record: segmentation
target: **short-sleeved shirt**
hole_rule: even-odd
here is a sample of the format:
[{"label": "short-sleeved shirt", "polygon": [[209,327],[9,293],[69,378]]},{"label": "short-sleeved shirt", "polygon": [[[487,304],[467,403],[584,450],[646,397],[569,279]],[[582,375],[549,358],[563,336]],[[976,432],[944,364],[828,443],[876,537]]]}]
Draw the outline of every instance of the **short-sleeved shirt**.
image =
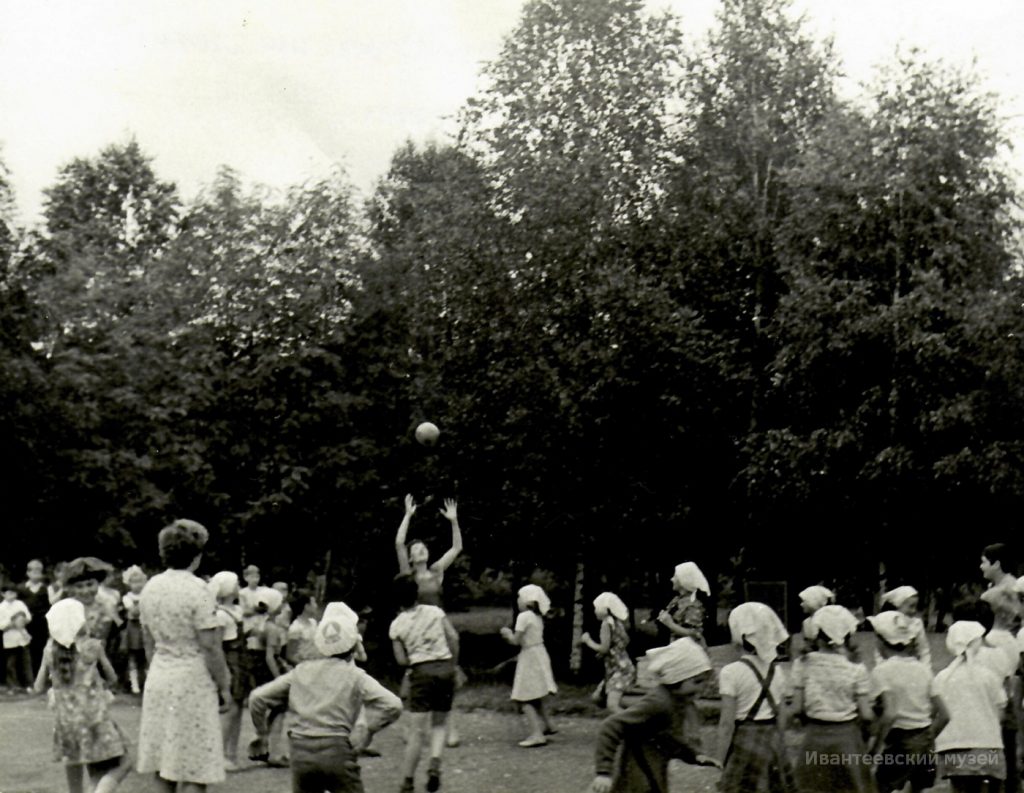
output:
[{"label": "short-sleeved shirt", "polygon": [[936,738],[935,751],[941,752],[959,749],[978,749],[1003,748],[1001,728],[1001,715],[1007,700],[1006,692],[996,674],[977,661],[966,662],[962,659],[957,659],[935,676],[935,689],[949,712],[950,722]]},{"label": "short-sleeved shirt", "polygon": [[898,729],[911,730],[928,727],[932,720],[931,698],[935,696],[934,679],[929,666],[914,656],[893,656],[880,662],[870,673],[871,695],[873,699],[887,692],[895,710],[893,726]]},{"label": "short-sleeved shirt", "polygon": [[857,697],[870,694],[870,683],[866,666],[851,661],[842,653],[815,651],[798,660],[794,665],[792,673],[792,688],[803,690],[804,712],[807,717],[823,721],[840,722],[853,720],[857,714]]},{"label": "short-sleeved shirt", "polygon": [[288,629],[287,640],[289,644],[294,643],[294,651],[290,660],[294,663],[323,657],[315,645],[315,637],[318,624],[316,619],[299,617],[292,621]]},{"label": "short-sleeved shirt", "polygon": [[[736,721],[742,721],[746,719],[761,693],[762,685],[748,665],[741,660],[724,666],[719,674],[719,689],[722,696],[734,697],[736,701]],[[769,689],[776,704],[781,705],[785,699],[788,688],[787,676],[782,668],[777,664]],[[766,697],[754,716],[754,720],[773,719],[776,715]],[[766,678],[770,666],[754,656],[746,655],[744,657],[754,664],[760,672]]]},{"label": "short-sleeved shirt", "polygon": [[148,581],[140,597],[140,616],[142,624],[149,630],[154,642],[156,654],[181,658],[201,655],[199,632],[217,628],[216,603],[205,582],[187,570],[168,570],[155,576]]},{"label": "short-sleeved shirt", "polygon": [[222,630],[222,642],[232,642],[237,640],[239,635],[239,628],[241,620],[241,610],[240,606],[234,605],[217,604],[216,614],[218,625]]},{"label": "short-sleeved shirt", "polygon": [[530,610],[524,610],[519,613],[516,620],[514,628],[516,633],[522,633],[523,635],[520,645],[524,649],[532,646],[543,645],[544,641],[543,638],[544,626],[543,619],[537,614]]},{"label": "short-sleeved shirt", "polygon": [[400,641],[405,649],[410,665],[432,661],[447,660],[452,658],[444,628],[445,612],[436,606],[419,604],[412,608],[401,612],[389,626],[389,639]]}]

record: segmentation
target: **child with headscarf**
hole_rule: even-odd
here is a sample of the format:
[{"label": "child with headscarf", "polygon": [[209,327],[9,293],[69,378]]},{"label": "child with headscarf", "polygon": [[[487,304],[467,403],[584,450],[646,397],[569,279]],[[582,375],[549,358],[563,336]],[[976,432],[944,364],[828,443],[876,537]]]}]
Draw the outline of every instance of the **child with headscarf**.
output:
[{"label": "child with headscarf", "polygon": [[133,565],[123,572],[122,579],[128,590],[121,598],[125,616],[125,620],[121,635],[122,651],[127,661],[128,682],[131,692],[136,695],[141,694],[145,681],[146,661],[139,607],[141,593],[148,579],[144,571],[138,565]]},{"label": "child with headscarf", "polygon": [[591,786],[592,793],[668,793],[668,766],[671,758],[698,765],[718,765],[717,761],[701,753],[699,730],[693,728],[697,723],[695,697],[710,677],[712,666],[705,650],[691,638],[683,637],[666,646],[649,651],[649,669],[657,682],[638,703],[605,719],[601,726],[596,747],[596,775]]},{"label": "child with headscarf", "polygon": [[930,669],[931,665],[931,654],[924,622],[918,614],[919,594],[913,586],[904,585],[895,588],[885,593],[882,598],[882,603],[889,605],[898,612],[906,616],[912,636],[911,642],[912,648],[917,657]]},{"label": "child with headscarf", "polygon": [[947,648],[954,657],[950,664],[936,675],[935,689],[949,712],[949,722],[935,739],[939,775],[949,779],[952,791],[998,791],[1006,775],[1006,762],[1001,731],[1001,715],[1007,701],[1006,691],[995,673],[978,660],[986,627],[975,621],[956,621],[949,627],[946,637]]},{"label": "child with headscarf", "polygon": [[794,780],[784,741],[786,721],[785,704],[788,688],[785,672],[778,663],[779,646],[788,640],[789,635],[775,612],[764,603],[748,602],[733,608],[728,620],[732,642],[740,647],[743,653],[738,661],[725,665],[719,676],[721,707],[718,731],[718,758],[724,768],[719,788],[724,793],[781,793],[794,790]]},{"label": "child with headscarf", "polygon": [[814,613],[821,608],[835,603],[836,597],[833,591],[822,585],[811,585],[798,593],[801,609],[806,616],[803,621],[801,631],[792,637],[794,655],[807,653],[811,651],[813,642],[811,628],[811,619]]},{"label": "child with headscarf", "polygon": [[798,754],[797,779],[801,790],[860,793],[874,793],[877,789],[868,764],[857,762],[829,763],[828,757],[861,757],[866,753],[862,727],[872,720],[873,714],[869,698],[871,684],[865,665],[850,660],[851,638],[858,626],[857,618],[845,608],[837,605],[826,605],[814,613],[808,626],[814,643],[813,650],[795,662],[791,673],[795,712],[803,715],[806,726],[803,750]]},{"label": "child with headscarf", "polygon": [[[288,733],[290,746],[292,789],[294,793],[329,790],[338,793],[363,793],[357,755],[373,734],[396,720],[402,712],[401,700],[354,663],[353,658],[361,644],[356,615],[345,603],[335,602],[327,605],[316,630],[314,641],[322,657],[301,662],[292,670],[255,690],[250,697],[250,707],[259,742],[266,746],[270,714],[286,706],[290,717]],[[365,720],[357,720],[361,711],[365,714]]]},{"label": "child with headscarf", "polygon": [[872,742],[879,751],[881,762],[876,767],[876,780],[882,793],[900,790],[909,782],[912,793],[934,786],[935,769],[930,760],[934,750],[934,735],[943,729],[950,717],[936,691],[930,666],[917,656],[915,650],[916,629],[911,619],[901,611],[886,611],[868,618],[877,636],[879,660],[870,675],[872,700],[881,700],[882,710]]},{"label": "child with headscarf", "polygon": [[95,793],[111,793],[132,769],[127,739],[108,713],[113,695],[104,683],[115,684],[117,677],[106,655],[103,642],[88,633],[86,607],[78,600],[68,597],[52,606],[46,616],[50,637],[35,684],[35,690],[42,694],[48,678],[51,684],[49,703],[55,715],[54,744],[55,759],[64,762],[69,789],[74,793],[89,788]]},{"label": "child with headscarf", "polygon": [[601,623],[600,642],[595,642],[586,631],[581,637],[581,642],[597,653],[605,662],[605,675],[598,691],[604,696],[609,710],[614,713],[620,710],[623,693],[636,683],[636,668],[627,650],[629,635],[626,625],[629,615],[627,607],[618,596],[610,592],[603,592],[593,602],[595,615]]},{"label": "child with headscarf", "polygon": [[708,581],[696,563],[688,561],[680,564],[675,567],[671,583],[676,594],[659,614],[657,621],[667,629],[671,639],[690,637],[706,648],[706,642],[703,635],[705,615],[704,606],[698,598],[698,591],[709,597],[710,591]]},{"label": "child with headscarf", "polygon": [[503,627],[500,634],[509,643],[519,647],[511,698],[520,704],[530,725],[530,734],[518,744],[525,748],[540,747],[548,742],[545,736],[556,733],[549,719],[545,706],[545,697],[557,692],[550,659],[543,640],[544,627],[543,617],[550,609],[550,600],[542,588],[534,583],[523,587],[518,591],[517,604],[520,613],[516,620],[514,630]]},{"label": "child with headscarf", "polygon": [[238,575],[231,571],[220,571],[212,576],[207,585],[216,602],[216,619],[221,642],[231,681],[229,702],[222,702],[221,725],[226,771],[233,772],[239,770],[237,754],[240,734],[242,708],[247,692],[241,666],[241,656],[243,651],[242,624],[242,610],[237,601],[240,585]]}]

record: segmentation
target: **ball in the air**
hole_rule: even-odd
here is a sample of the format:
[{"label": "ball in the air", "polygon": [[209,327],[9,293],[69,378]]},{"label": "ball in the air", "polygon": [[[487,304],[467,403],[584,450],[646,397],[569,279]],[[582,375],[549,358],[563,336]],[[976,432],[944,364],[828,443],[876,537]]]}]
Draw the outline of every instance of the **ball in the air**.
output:
[{"label": "ball in the air", "polygon": [[440,432],[438,428],[435,424],[428,422],[424,422],[417,426],[415,433],[416,440],[421,444],[428,446],[435,444],[439,437]]}]

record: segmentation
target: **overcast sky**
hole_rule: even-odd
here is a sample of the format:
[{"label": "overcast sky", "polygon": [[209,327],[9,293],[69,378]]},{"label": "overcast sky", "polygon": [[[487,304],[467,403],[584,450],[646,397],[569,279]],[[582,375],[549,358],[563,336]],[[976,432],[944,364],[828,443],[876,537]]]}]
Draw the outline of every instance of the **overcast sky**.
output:
[{"label": "overcast sky", "polygon": [[[76,156],[94,156],[103,146],[135,136],[163,178],[175,181],[187,198],[212,179],[218,164],[231,164],[247,179],[283,187],[323,173],[335,162],[344,163],[357,187],[367,191],[387,167],[391,154],[407,137],[417,141],[442,137],[459,105],[475,90],[480,63],[496,56],[503,37],[514,27],[523,0],[85,0],[5,0],[0,6],[0,155],[11,170],[23,217],[30,221],[38,211],[41,189],[53,182],[58,167]],[[1006,109],[1020,131],[1024,87],[1024,1],[1003,0],[796,0],[797,9],[806,10],[818,32],[832,33],[851,79],[867,79],[874,65],[891,57],[898,44],[919,46],[930,54],[965,63],[975,56],[990,85],[1007,97]],[[718,0],[648,0],[651,8],[672,7],[690,34],[702,34],[711,23]]]}]

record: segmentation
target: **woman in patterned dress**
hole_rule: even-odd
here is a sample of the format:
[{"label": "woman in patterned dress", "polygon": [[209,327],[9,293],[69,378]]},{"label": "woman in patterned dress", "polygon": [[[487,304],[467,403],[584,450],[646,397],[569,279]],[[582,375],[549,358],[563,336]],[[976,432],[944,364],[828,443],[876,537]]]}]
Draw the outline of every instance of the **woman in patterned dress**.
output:
[{"label": "woman in patterned dress", "polygon": [[593,650],[605,660],[605,675],[600,688],[603,692],[609,711],[616,713],[622,709],[621,702],[624,692],[636,683],[636,668],[627,651],[629,637],[626,625],[629,616],[627,607],[618,596],[610,592],[604,592],[595,599],[593,604],[596,616],[601,622],[600,642],[595,642],[587,632],[582,635],[581,642]]},{"label": "woman in patterned dress", "polygon": [[42,694],[48,677],[51,682],[49,704],[55,715],[54,758],[64,762],[70,792],[79,793],[86,788],[86,775],[94,793],[111,793],[131,770],[128,742],[108,711],[114,696],[104,684],[104,676],[109,683],[116,682],[116,675],[99,640],[88,635],[85,608],[79,600],[68,598],[52,606],[46,616],[51,638],[44,650],[43,660],[35,684],[35,691]]},{"label": "woman in patterned dress", "polygon": [[168,569],[150,579],[141,595],[140,612],[147,648],[153,648],[143,699],[139,737],[138,772],[155,773],[161,789],[168,793],[177,790],[199,793],[208,785],[225,780],[225,765],[217,695],[226,703],[231,700],[230,677],[223,653],[214,597],[203,580],[194,575],[209,535],[205,528],[192,520],[177,520],[159,533],[160,556]]}]

